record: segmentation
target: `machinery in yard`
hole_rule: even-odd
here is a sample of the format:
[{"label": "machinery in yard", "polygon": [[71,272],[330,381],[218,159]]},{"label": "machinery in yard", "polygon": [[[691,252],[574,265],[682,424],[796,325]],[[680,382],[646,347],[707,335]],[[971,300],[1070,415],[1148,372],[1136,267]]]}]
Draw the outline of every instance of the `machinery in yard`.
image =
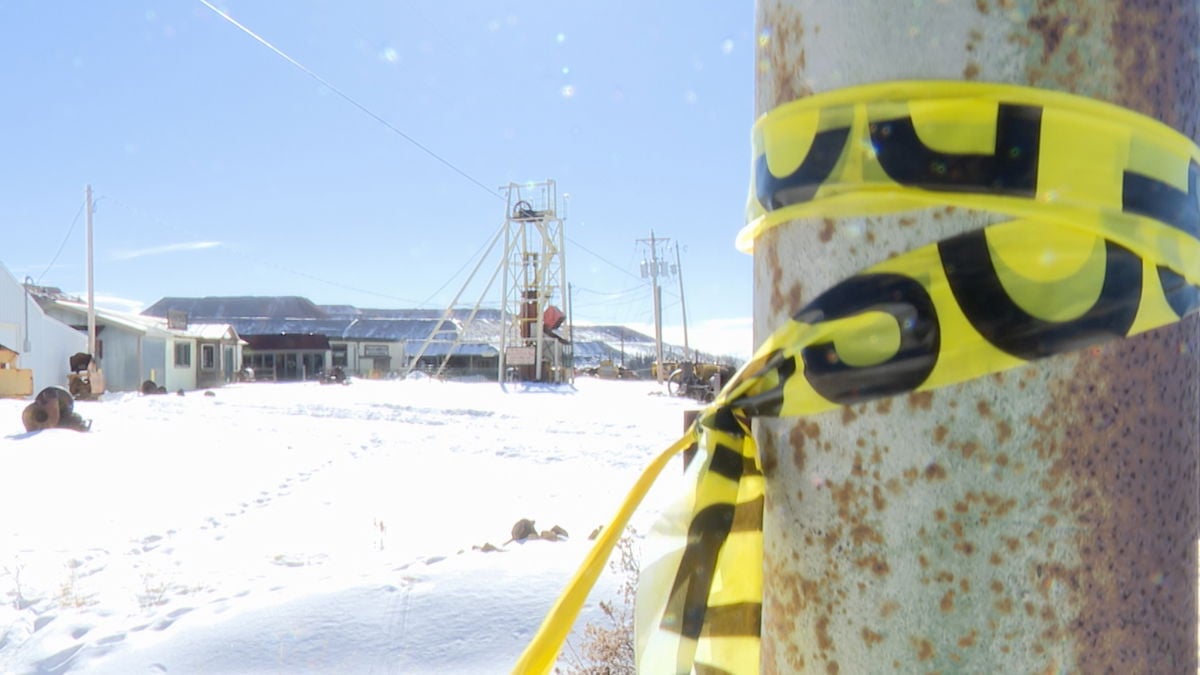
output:
[{"label": "machinery in yard", "polygon": [[713,363],[684,362],[677,364],[666,380],[669,395],[689,397],[705,402],[711,401],[734,373],[734,367]]}]

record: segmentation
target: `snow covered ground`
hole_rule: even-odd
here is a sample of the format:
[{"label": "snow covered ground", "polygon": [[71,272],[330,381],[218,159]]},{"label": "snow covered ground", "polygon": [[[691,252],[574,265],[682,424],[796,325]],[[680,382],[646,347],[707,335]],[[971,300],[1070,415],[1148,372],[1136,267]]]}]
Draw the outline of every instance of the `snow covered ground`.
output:
[{"label": "snow covered ground", "polygon": [[[591,543],[587,534],[609,518],[648,459],[680,436],[684,411],[696,402],[666,397],[654,382],[618,382],[582,378],[572,388],[532,385],[502,390],[497,384],[425,381],[355,381],[349,386],[309,384],[242,384],[179,396],[106,395],[105,400],[76,402],[76,410],[94,422],[89,434],[59,429],[26,434],[19,415],[28,401],[0,399],[0,673],[507,673]],[[540,530],[559,525],[571,535],[563,542],[504,543],[518,518],[533,518]],[[595,603],[613,596],[618,577],[607,575],[575,628],[601,619]],[[657,487],[632,523],[644,532],[671,490]],[[490,542],[499,552],[477,550]]]}]

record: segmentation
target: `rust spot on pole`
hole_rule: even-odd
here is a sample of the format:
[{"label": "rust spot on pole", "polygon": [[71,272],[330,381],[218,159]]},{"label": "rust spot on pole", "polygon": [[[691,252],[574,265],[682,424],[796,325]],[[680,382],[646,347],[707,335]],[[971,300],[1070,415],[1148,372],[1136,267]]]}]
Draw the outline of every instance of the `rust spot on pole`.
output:
[{"label": "rust spot on pole", "polygon": [[758,441],[758,450],[760,462],[764,477],[769,478],[774,475],[778,464],[779,450],[774,434],[763,438]]},{"label": "rust spot on pole", "polygon": [[870,555],[862,558],[857,561],[857,566],[861,568],[869,571],[877,577],[882,577],[890,574],[890,566],[887,561],[880,557],[874,555]]},{"label": "rust spot on pole", "polygon": [[907,402],[909,407],[913,409],[919,409],[927,411],[931,409],[934,395],[930,390],[925,392],[914,392],[907,395]]},{"label": "rust spot on pole", "polygon": [[805,451],[806,443],[806,439],[816,437],[807,435],[805,427],[797,425],[789,432],[789,440],[793,450],[793,464],[797,471],[803,471],[806,463],[806,456]]},{"label": "rust spot on pole", "polygon": [[[998,421],[996,426],[997,430],[997,439],[999,443],[1004,444],[1012,435],[1012,426],[1005,420]],[[1007,456],[1002,454],[997,456],[997,462],[1003,466],[1007,466]],[[1003,458],[1004,462],[1001,462],[1001,458]]]},{"label": "rust spot on pole", "polygon": [[1052,18],[1043,14],[1031,17],[1027,22],[1027,26],[1030,31],[1040,35],[1043,43],[1042,59],[1047,61],[1058,48],[1071,21],[1067,16],[1059,15]]},{"label": "rust spot on pole", "polygon": [[1111,23],[1109,43],[1113,50],[1112,58],[1120,75],[1113,102],[1164,122],[1195,141],[1200,140],[1200,130],[1196,121],[1200,118],[1200,100],[1196,97],[1200,86],[1197,44],[1200,39],[1200,4],[1191,1],[1171,0],[1119,0],[1115,6],[1115,15]]},{"label": "rust spot on pole", "polygon": [[829,625],[829,617],[824,615],[817,619],[815,626],[816,644],[818,650],[824,652],[828,651],[832,648],[834,643],[830,636],[828,631]]},{"label": "rust spot on pole", "polygon": [[[758,78],[760,83],[765,79],[770,81],[770,86],[760,86],[755,88],[760,96],[771,95],[771,100],[760,101],[759,110],[768,110],[786,102],[809,96],[814,92],[803,76],[807,63],[804,47],[805,23],[801,12],[778,0],[763,0],[758,3],[758,26],[765,28],[759,33],[757,48]],[[769,22],[763,18],[770,16]]]},{"label": "rust spot on pole", "polygon": [[944,613],[951,613],[954,609],[954,599],[956,594],[954,590],[948,590],[942,597],[939,603],[940,610]]},{"label": "rust spot on pole", "polygon": [[773,314],[787,311],[786,300],[783,293],[784,283],[784,272],[777,247],[771,247],[766,249],[764,260],[770,276],[770,308]]},{"label": "rust spot on pole", "polygon": [[887,507],[887,501],[883,494],[882,489],[877,485],[872,487],[872,504],[876,511],[884,511]]},{"label": "rust spot on pole", "polygon": [[966,635],[960,638],[957,643],[960,648],[967,648],[972,647],[975,645],[978,635],[978,631],[973,629]]},{"label": "rust spot on pole", "polygon": [[841,417],[843,425],[847,425],[853,422],[858,416],[851,406],[847,406],[842,409]]},{"label": "rust spot on pole", "polygon": [[933,436],[935,443],[940,444],[944,442],[949,430],[942,424],[938,424],[934,429]]},{"label": "rust spot on pole", "polygon": [[833,219],[825,218],[822,222],[822,228],[819,234],[819,240],[823,243],[827,243],[831,241],[835,230],[835,223]]},{"label": "rust spot on pole", "polygon": [[776,600],[780,603],[782,611],[768,616],[763,626],[764,638],[762,642],[763,658],[767,663],[782,662],[795,671],[801,671],[806,665],[804,656],[796,642],[785,638],[798,630],[797,622],[816,600],[815,593],[816,585],[803,578],[797,571],[790,557],[784,559],[767,557],[764,576],[772,580]]},{"label": "rust spot on pole", "polygon": [[[1029,571],[1041,594],[1050,602],[1058,588],[1077,593],[1083,604],[1077,616],[1055,616],[1048,603],[1045,621],[1073,638],[1079,670],[1086,672],[1121,665],[1128,672],[1169,672],[1196,660],[1195,630],[1191,641],[1163,640],[1154,636],[1180,635],[1179,625],[1195,626],[1196,543],[1200,509],[1195,488],[1198,473],[1196,412],[1200,405],[1197,361],[1178,357],[1200,349],[1196,318],[1117,343],[1079,360],[1072,378],[1054,384],[1052,401],[1045,415],[1068,421],[1073,432],[1060,439],[1050,475],[1073,487],[1070,501],[1059,515],[1071,521],[1080,558],[1078,567],[1040,566]],[[1131,620],[1142,627],[1134,632],[1126,628]],[[1095,385],[1089,393],[1083,382]]]},{"label": "rust spot on pole", "polygon": [[938,463],[934,462],[926,466],[924,472],[924,476],[926,479],[931,481],[944,480],[947,475],[946,470]]},{"label": "rust spot on pole", "polygon": [[927,639],[918,639],[914,638],[913,641],[916,657],[920,661],[925,661],[934,657],[935,653],[933,643]]}]

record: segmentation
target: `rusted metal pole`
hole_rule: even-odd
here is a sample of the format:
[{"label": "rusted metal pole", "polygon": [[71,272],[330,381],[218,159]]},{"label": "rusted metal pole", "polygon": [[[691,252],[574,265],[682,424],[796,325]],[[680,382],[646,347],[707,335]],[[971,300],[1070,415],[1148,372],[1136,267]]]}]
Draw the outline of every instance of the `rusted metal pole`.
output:
[{"label": "rusted metal pole", "polygon": [[[955,672],[1197,672],[1197,528],[1200,499],[1198,472],[1198,324],[1194,317],[1173,326],[940,390],[862,404],[820,416],[755,422],[767,481],[764,566],[763,671],[780,673]],[[1198,136],[1200,4],[1197,0],[1007,0],[884,2],[876,0],[759,0],[756,108],[760,115],[789,100],[858,84],[899,79],[952,79],[1003,82],[1068,92],[1108,101],[1157,119],[1195,140]],[[759,340],[823,290],[879,260],[1006,218],[950,208],[892,216],[792,221],[763,235],[755,248],[755,333]]]}]

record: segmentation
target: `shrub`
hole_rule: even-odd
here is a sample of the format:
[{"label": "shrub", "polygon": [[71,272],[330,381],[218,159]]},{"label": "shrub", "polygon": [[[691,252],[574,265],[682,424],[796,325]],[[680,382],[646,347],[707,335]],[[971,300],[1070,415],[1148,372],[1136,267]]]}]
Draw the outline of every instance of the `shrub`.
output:
[{"label": "shrub", "polygon": [[631,675],[637,672],[634,645],[634,610],[640,567],[634,548],[636,533],[631,527],[616,545],[620,556],[610,561],[610,567],[623,578],[617,597],[614,601],[600,601],[599,606],[606,618],[601,624],[591,623],[584,626],[582,643],[577,651],[568,641],[568,651],[564,654],[565,668],[560,671],[566,675]]}]

